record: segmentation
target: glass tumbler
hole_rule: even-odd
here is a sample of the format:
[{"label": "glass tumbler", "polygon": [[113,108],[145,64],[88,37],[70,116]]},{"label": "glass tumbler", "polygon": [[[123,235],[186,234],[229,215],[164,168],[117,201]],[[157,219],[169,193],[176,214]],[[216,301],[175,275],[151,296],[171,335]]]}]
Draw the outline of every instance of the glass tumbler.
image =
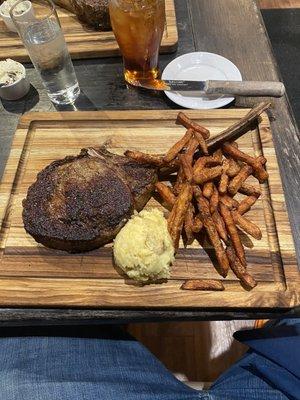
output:
[{"label": "glass tumbler", "polygon": [[127,82],[133,84],[137,84],[139,80],[143,80],[147,79],[152,80],[158,77],[159,72],[158,67],[158,58],[160,45],[165,25],[165,0],[109,0],[109,9],[112,28],[122,54],[124,63],[124,77]]},{"label": "glass tumbler", "polygon": [[[41,76],[43,83],[52,102],[59,104],[66,104],[73,103],[80,93],[80,90],[74,69],[67,47],[61,28],[54,4],[51,0],[40,0],[37,2],[31,2],[28,0],[20,0],[10,9],[10,15],[27,50],[34,66]],[[20,7],[28,7],[28,3],[33,12],[20,14]]]}]

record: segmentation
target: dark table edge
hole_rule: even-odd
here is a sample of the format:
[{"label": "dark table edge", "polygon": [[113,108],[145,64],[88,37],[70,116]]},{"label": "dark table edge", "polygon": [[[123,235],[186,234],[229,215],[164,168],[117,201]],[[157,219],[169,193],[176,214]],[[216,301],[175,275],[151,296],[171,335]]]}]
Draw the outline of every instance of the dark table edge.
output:
[{"label": "dark table edge", "polygon": [[197,320],[199,321],[216,320],[232,320],[255,319],[272,319],[284,317],[295,318],[300,317],[300,306],[290,309],[250,308],[237,310],[233,308],[226,309],[222,308],[218,309],[214,308],[204,309],[184,309],[180,310],[164,309],[147,310],[139,309],[69,309],[53,308],[49,309],[43,308],[38,309],[34,308],[0,308],[0,326],[22,326],[55,325],[86,325],[109,324],[123,324],[137,322],[153,322]]}]

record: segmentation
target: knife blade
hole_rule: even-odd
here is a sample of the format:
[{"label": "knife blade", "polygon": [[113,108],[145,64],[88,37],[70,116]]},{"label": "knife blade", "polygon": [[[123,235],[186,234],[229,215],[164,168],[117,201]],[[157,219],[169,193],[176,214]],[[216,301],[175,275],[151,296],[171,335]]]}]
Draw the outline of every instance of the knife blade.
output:
[{"label": "knife blade", "polygon": [[199,94],[208,95],[232,95],[255,96],[259,96],[282,97],[285,92],[285,88],[282,82],[270,81],[235,81],[213,80],[201,81],[179,80],[168,80],[157,79],[153,80],[140,80],[137,85],[147,89],[180,92],[199,92]]}]

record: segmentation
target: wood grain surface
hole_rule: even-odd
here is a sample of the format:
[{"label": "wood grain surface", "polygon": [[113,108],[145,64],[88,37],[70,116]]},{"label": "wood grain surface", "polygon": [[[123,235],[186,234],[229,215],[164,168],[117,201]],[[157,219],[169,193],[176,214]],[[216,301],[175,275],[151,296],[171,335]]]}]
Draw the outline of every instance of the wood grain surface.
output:
[{"label": "wood grain surface", "polygon": [[[185,292],[179,289],[184,279],[191,278],[219,279],[205,250],[195,244],[186,250],[181,247],[169,282],[140,287],[121,276],[113,267],[111,245],[85,254],[73,255],[49,249],[38,244],[24,231],[22,220],[22,201],[30,184],[35,181],[37,173],[52,161],[68,154],[77,154],[82,147],[107,143],[111,151],[121,154],[128,148],[163,154],[185,131],[174,123],[177,111],[108,111],[100,112],[33,113],[22,116],[18,126],[0,189],[1,249],[0,272],[0,305],[23,306],[150,307],[217,307],[221,304],[226,307],[291,307],[300,303],[296,287],[299,276],[296,264],[294,247],[286,212],[279,171],[268,120],[266,115],[257,130],[250,132],[239,140],[241,149],[256,155],[263,154],[267,157],[270,178],[267,184],[262,185],[263,195],[249,214],[250,219],[259,224],[263,233],[263,240],[259,241],[243,237],[250,270],[260,284],[251,292],[244,291],[232,273],[225,282],[226,292]],[[188,111],[189,115],[210,129],[211,134],[215,135],[244,115],[246,110]],[[162,207],[152,198],[146,207]]]},{"label": "wood grain surface", "polygon": [[[65,9],[57,7],[57,11],[66,42],[72,59],[107,57],[120,55],[120,51],[112,31],[104,32],[97,31],[85,25],[77,19],[76,15]],[[9,31],[0,17],[0,58],[12,58],[18,61],[30,61],[27,51],[17,33]],[[167,53],[175,51],[177,47],[178,39],[174,0],[165,0],[166,8],[166,23],[161,45],[161,53]],[[37,5],[36,8],[42,14],[43,8]]]}]

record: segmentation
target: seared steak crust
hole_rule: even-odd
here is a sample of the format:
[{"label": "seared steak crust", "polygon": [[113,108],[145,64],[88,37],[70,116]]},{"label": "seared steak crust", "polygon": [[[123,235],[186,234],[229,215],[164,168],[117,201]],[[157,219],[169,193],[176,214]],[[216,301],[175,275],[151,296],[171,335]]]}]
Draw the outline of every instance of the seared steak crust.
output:
[{"label": "seared steak crust", "polygon": [[[54,0],[54,3],[59,6],[68,10],[77,15],[78,19],[94,29],[102,31],[108,31],[112,30],[110,22],[109,11],[108,6],[109,0]],[[0,0],[0,4],[2,1]]]},{"label": "seared steak crust", "polygon": [[[71,252],[79,252],[91,250],[111,241],[132,214],[136,202],[139,207],[143,207],[150,197],[156,177],[155,169],[134,163],[121,156],[116,156],[106,151],[106,155],[83,149],[80,155],[75,157],[68,157],[53,162],[38,174],[36,182],[32,184],[28,190],[27,196],[23,203],[23,220],[25,229],[39,242],[46,246]],[[113,157],[118,157],[119,165],[116,160],[112,161]],[[138,178],[142,181],[137,183]]]},{"label": "seared steak crust", "polygon": [[111,27],[109,13],[108,4],[108,0],[72,0],[75,12],[79,19],[95,29],[99,29],[101,31],[107,31],[112,29]]}]

